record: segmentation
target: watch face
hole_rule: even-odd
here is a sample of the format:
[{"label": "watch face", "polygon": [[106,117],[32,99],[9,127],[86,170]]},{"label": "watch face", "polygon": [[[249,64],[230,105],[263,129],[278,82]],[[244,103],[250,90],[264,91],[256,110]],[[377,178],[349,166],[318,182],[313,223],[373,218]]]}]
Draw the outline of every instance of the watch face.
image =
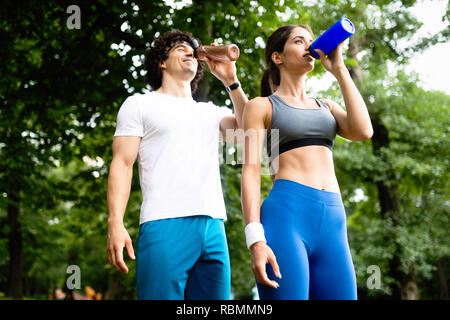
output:
[{"label": "watch face", "polygon": [[225,87],[225,88],[227,92],[228,93],[233,90],[239,87],[241,85],[239,84],[241,83],[237,82],[233,84],[228,87]]}]

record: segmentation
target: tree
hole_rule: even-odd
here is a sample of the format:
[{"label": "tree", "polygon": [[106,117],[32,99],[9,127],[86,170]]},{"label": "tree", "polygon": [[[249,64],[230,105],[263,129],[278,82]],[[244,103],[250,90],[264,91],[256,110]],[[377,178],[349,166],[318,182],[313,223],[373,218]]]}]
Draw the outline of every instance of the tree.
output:
[{"label": "tree", "polygon": [[[237,62],[238,76],[249,98],[259,95],[259,83],[265,67],[263,52],[265,39],[280,25],[299,22],[310,24],[317,35],[343,16],[347,16],[356,26],[357,33],[349,40],[346,63],[369,108],[375,131],[372,141],[353,143],[338,138],[334,154],[337,174],[348,215],[349,237],[358,278],[358,288],[362,297],[403,298],[434,295],[425,289],[425,284],[437,282],[445,298],[448,255],[448,167],[448,95],[419,89],[413,75],[392,71],[392,65],[406,65],[411,51],[400,47],[400,40],[410,38],[421,25],[407,11],[416,1],[322,1],[300,4],[295,1],[240,1],[218,2],[195,0],[189,5],[176,0],[172,6],[163,1],[126,0],[113,4],[101,0],[80,5],[81,29],[68,29],[67,24],[69,2],[51,3],[30,2],[19,7],[12,1],[2,1],[0,13],[0,50],[4,63],[0,64],[0,185],[0,221],[0,289],[15,297],[26,295],[40,296],[64,282],[67,264],[80,265],[83,280],[105,293],[105,298],[135,298],[134,265],[130,263],[130,275],[123,277],[106,264],[106,184],[117,111],[127,95],[144,91],[143,52],[155,37],[174,28],[190,31],[204,43],[235,43],[241,48],[241,56]],[[250,298],[254,280],[250,266],[250,255],[245,245],[240,200],[240,163],[221,165],[222,181],[228,216],[226,226],[232,269],[232,286],[237,298]],[[230,105],[227,95],[220,82],[207,73],[194,99]],[[133,240],[137,237],[139,207],[141,202],[138,175],[135,169],[125,223]],[[383,278],[381,291],[366,291],[367,264],[380,265]],[[445,41],[449,35],[444,31],[429,41],[423,39],[411,47],[417,50],[434,41]],[[340,101],[338,88],[334,85],[328,90],[322,90],[322,96]],[[271,188],[270,177],[262,179],[262,199]],[[318,61],[312,76],[320,76],[325,72]],[[234,151],[223,145],[224,153]]]},{"label": "tree", "polygon": [[[388,265],[388,274],[394,278],[389,290],[396,299],[418,298],[419,294],[416,279],[416,270],[414,260],[406,269],[403,264],[407,249],[401,241],[398,231],[408,218],[403,208],[401,187],[398,180],[399,173],[396,167],[396,153],[392,136],[396,130],[387,125],[389,115],[405,110],[399,106],[404,105],[405,97],[400,93],[395,108],[390,94],[375,94],[390,89],[382,85],[382,81],[389,81],[387,76],[396,78],[391,72],[392,64],[401,65],[407,64],[410,52],[402,50],[400,44],[402,39],[407,39],[413,35],[421,25],[409,12],[408,8],[414,5],[416,1],[351,1],[346,3],[334,2],[325,4],[319,1],[315,6],[323,15],[316,15],[316,19],[326,17],[331,20],[328,24],[344,15],[348,17],[355,24],[357,32],[349,41],[348,56],[347,63],[351,74],[369,108],[374,131],[374,135],[371,140],[373,157],[365,156],[366,161],[357,169],[365,176],[366,182],[376,185],[376,194],[380,208],[382,224],[392,225],[391,232],[387,230],[383,233],[385,244],[389,243],[393,246]],[[348,151],[347,156],[340,164],[348,167],[348,161],[353,162]],[[406,87],[401,87],[403,95],[408,92],[410,84]],[[399,240],[391,242],[393,238]]]},{"label": "tree", "polygon": [[[22,216],[36,213],[42,207],[56,205],[59,190],[53,188],[46,180],[45,172],[53,167],[66,165],[76,156],[95,155],[99,147],[104,150],[105,138],[112,135],[112,125],[95,127],[97,123],[107,124],[112,122],[118,106],[128,93],[126,86],[130,83],[135,88],[141,88],[145,85],[135,80],[129,70],[132,65],[131,57],[136,53],[142,54],[146,44],[145,37],[154,37],[152,27],[157,24],[149,17],[166,14],[168,8],[159,3],[151,1],[135,1],[134,5],[128,3],[107,4],[103,1],[80,5],[81,19],[81,29],[69,29],[66,23],[69,16],[66,11],[71,2],[54,3],[28,2],[18,6],[12,1],[3,1],[0,12],[2,45],[0,51],[4,62],[0,67],[2,76],[0,90],[1,107],[0,112],[0,188],[6,203],[4,207],[8,215],[10,264],[8,295],[19,298],[22,294],[23,264],[23,234],[29,231],[22,229]],[[132,22],[134,28],[143,30],[141,37],[122,26],[126,20]],[[93,141],[85,136],[98,135],[101,131],[104,135],[100,141]],[[136,5],[147,8],[136,18]],[[134,48],[125,53],[125,43],[129,43]],[[118,50],[111,49],[113,43],[118,44]]]}]

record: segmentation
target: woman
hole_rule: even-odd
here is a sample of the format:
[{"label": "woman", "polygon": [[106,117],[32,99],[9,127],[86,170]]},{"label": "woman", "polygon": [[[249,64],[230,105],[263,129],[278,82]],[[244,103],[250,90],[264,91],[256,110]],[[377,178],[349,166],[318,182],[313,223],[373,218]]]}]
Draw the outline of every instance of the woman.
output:
[{"label": "woman", "polygon": [[[313,40],[311,28],[306,25],[291,25],[278,28],[268,39],[265,52],[268,69],[261,80],[261,96],[249,101],[244,110],[244,131],[252,129],[258,132],[257,143],[245,143],[245,159],[258,159],[244,162],[242,180],[242,205],[245,218],[247,244],[252,254],[252,266],[261,299],[356,299],[356,279],[346,234],[346,216],[334,170],[332,153],[333,143],[336,134],[353,141],[361,141],[371,138],[373,131],[367,108],[344,64],[341,44],[327,56],[318,50],[323,67],[337,79],[345,102],[346,112],[335,101],[310,98],[306,95],[305,80],[308,72],[313,71],[315,59],[309,54],[308,49]],[[274,176],[274,186],[260,208],[260,172],[264,133],[267,132],[267,148],[271,163],[279,162]]]}]

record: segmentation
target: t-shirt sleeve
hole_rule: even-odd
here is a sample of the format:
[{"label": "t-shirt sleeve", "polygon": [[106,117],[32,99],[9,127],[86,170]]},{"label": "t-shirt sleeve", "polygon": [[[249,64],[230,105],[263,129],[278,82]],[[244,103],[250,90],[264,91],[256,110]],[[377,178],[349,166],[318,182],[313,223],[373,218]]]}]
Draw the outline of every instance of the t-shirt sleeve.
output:
[{"label": "t-shirt sleeve", "polygon": [[227,107],[220,107],[216,106],[216,127],[218,127],[219,128],[221,120],[225,117],[228,116],[233,115],[233,113],[231,109]]},{"label": "t-shirt sleeve", "polygon": [[123,103],[119,110],[117,118],[117,123],[116,130],[114,136],[136,136],[143,137],[144,130],[143,125],[141,111],[139,105],[134,96],[129,96]]}]

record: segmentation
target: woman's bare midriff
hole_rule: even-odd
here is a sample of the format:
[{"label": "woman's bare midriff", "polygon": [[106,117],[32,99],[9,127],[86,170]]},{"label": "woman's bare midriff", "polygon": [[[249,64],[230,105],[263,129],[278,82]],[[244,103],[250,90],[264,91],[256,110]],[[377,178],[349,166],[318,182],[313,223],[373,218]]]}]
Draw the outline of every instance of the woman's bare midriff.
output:
[{"label": "woman's bare midriff", "polygon": [[[281,154],[278,159],[278,169],[275,175],[275,180],[280,179],[285,179],[297,182],[319,190],[323,190],[331,192],[340,193],[338,182],[334,170],[333,158],[331,150],[324,146],[306,146],[287,151]],[[276,167],[275,159],[273,165]]]}]

